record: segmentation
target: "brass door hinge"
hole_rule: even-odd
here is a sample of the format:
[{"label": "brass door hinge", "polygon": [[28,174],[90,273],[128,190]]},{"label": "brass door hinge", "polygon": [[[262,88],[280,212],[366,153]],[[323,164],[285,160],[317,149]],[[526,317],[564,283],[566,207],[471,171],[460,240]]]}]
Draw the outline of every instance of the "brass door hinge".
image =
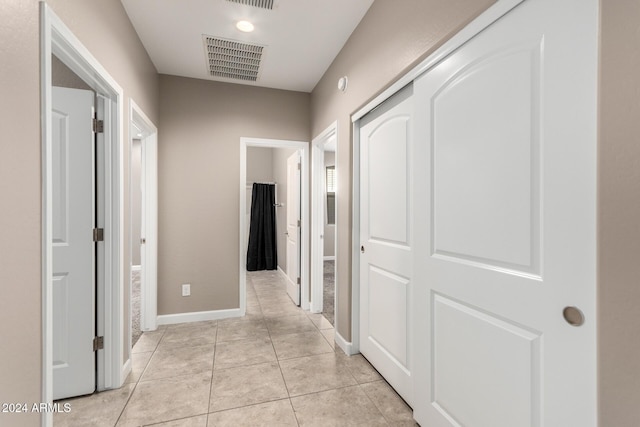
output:
[{"label": "brass door hinge", "polygon": [[93,231],[93,241],[95,242],[104,241],[104,229],[102,228],[94,228]]},{"label": "brass door hinge", "polygon": [[98,133],[103,133],[104,131],[104,122],[105,121],[94,118],[92,121],[92,128],[93,132]]},{"label": "brass door hinge", "polygon": [[104,337],[102,336],[95,336],[93,340],[93,349],[94,353],[96,351],[104,348]]}]

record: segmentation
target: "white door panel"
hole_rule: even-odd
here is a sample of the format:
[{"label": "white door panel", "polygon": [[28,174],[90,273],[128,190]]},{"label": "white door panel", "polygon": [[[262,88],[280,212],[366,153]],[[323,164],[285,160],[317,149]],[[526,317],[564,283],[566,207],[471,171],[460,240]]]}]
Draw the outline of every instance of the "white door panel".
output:
[{"label": "white door panel", "polygon": [[[415,81],[416,166],[414,180],[421,185],[414,193],[415,221],[414,358],[414,417],[422,425],[492,427],[533,426],[596,426],[595,270],[596,110],[597,1],[526,0]],[[563,307],[578,306],[587,320],[579,327],[570,326],[563,318]]]},{"label": "white door panel", "polygon": [[410,405],[412,400],[410,302],[412,294],[412,236],[411,195],[412,112],[412,87],[407,87],[360,121],[360,168],[360,233],[362,249],[360,259],[360,351]]},{"label": "white door panel", "polygon": [[300,305],[300,285],[299,281],[300,273],[300,219],[301,215],[300,202],[300,154],[297,152],[288,158],[287,163],[287,221],[286,258],[287,256],[286,272],[288,279],[287,292],[296,305]]},{"label": "white door panel", "polygon": [[95,356],[92,345],[95,334],[94,293],[95,280],[94,267],[95,256],[92,232],[94,225],[94,140],[92,126],[94,95],[91,91],[53,87],[53,162],[52,166],[53,180],[53,362],[53,398],[58,399],[91,393],[95,390]]}]

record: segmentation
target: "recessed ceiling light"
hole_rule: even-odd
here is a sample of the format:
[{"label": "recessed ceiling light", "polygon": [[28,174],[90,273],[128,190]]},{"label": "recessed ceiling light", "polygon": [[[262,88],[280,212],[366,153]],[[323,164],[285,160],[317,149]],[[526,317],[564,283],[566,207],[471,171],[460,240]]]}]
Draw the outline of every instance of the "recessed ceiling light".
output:
[{"label": "recessed ceiling light", "polygon": [[254,30],[254,26],[251,22],[245,21],[241,21],[237,22],[236,26],[240,31],[247,32],[251,32]]}]

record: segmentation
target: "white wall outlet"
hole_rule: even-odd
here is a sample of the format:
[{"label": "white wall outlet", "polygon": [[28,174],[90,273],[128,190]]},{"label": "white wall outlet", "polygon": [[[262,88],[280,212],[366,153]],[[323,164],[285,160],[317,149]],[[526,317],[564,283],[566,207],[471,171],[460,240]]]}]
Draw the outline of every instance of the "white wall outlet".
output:
[{"label": "white wall outlet", "polygon": [[192,295],[191,294],[190,288],[190,284],[183,284],[182,287],[182,295],[183,297],[188,296]]}]

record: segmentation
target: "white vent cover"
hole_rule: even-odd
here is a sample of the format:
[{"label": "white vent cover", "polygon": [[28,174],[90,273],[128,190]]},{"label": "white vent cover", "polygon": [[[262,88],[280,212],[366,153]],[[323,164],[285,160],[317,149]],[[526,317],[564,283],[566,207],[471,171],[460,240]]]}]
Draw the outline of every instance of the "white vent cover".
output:
[{"label": "white vent cover", "polygon": [[265,9],[272,10],[274,5],[274,0],[226,0],[235,3],[237,3],[251,6]]},{"label": "white vent cover", "polygon": [[211,76],[248,81],[256,81],[258,77],[264,46],[251,44],[204,35],[205,49],[205,54],[207,57],[208,71]]}]

